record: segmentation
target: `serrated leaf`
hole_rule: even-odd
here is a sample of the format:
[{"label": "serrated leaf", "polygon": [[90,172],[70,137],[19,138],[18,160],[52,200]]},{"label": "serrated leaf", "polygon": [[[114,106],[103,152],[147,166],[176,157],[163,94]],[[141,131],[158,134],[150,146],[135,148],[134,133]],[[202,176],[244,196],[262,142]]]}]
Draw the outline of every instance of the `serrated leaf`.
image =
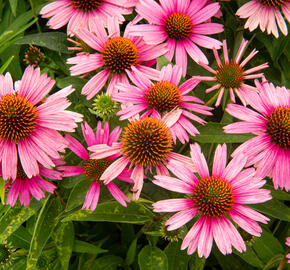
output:
[{"label": "serrated leaf", "polygon": [[58,222],[56,218],[59,214],[62,208],[59,201],[55,198],[51,198],[51,196],[48,196],[39,214],[38,218],[36,222],[34,231],[31,243],[27,261],[27,270],[35,269],[38,259],[41,254],[44,247],[51,234]]},{"label": "serrated leaf", "polygon": [[27,220],[37,212],[41,205],[40,203],[34,201],[32,202],[31,202],[29,207],[24,207],[16,206],[12,208],[8,208],[8,209],[4,215],[0,218],[0,242],[3,242],[15,231]]},{"label": "serrated leaf", "polygon": [[290,209],[284,204],[278,200],[277,200],[273,198],[269,201],[265,202],[261,204],[250,205],[248,206],[269,216],[282,220],[290,222]]},{"label": "serrated leaf", "polygon": [[223,128],[224,125],[220,123],[209,122],[204,126],[199,126],[198,129],[200,133],[200,134],[194,137],[192,137],[193,140],[198,142],[201,143],[242,143],[254,137],[254,135],[252,134],[230,134],[224,133]]},{"label": "serrated leaf", "polygon": [[138,255],[138,262],[140,269],[141,270],[167,270],[168,268],[168,260],[166,254],[160,249],[154,246],[147,245],[142,249]]},{"label": "serrated leaf", "polygon": [[23,36],[22,39],[17,41],[16,44],[21,44],[19,45],[26,44],[30,44],[38,46],[45,47],[51,50],[56,51],[67,54],[70,53],[67,48],[67,36],[65,33],[59,32],[49,32],[45,33],[40,33]]},{"label": "serrated leaf", "polygon": [[69,268],[69,263],[73,248],[74,242],[74,227],[72,222],[69,222],[65,223],[59,223],[55,232],[53,232],[52,237],[56,246],[57,251],[61,264],[62,269],[65,270]]},{"label": "serrated leaf", "polygon": [[279,254],[283,254],[284,252],[283,248],[278,239],[273,236],[272,233],[268,232],[264,230],[261,236],[262,237],[255,238],[255,239],[252,246],[254,250],[259,257],[264,263],[268,263],[275,255]]},{"label": "serrated leaf", "polygon": [[75,252],[81,253],[96,254],[94,255],[98,254],[105,253],[108,251],[99,247],[86,242],[84,241],[76,240],[74,241],[73,250]]},{"label": "serrated leaf", "polygon": [[180,250],[181,244],[180,240],[179,242],[175,241],[177,242],[170,242],[167,246],[164,251],[167,256],[168,260],[168,270],[177,270],[175,269],[182,270],[187,270],[188,268],[188,263],[191,257],[187,255],[186,251],[182,250]]},{"label": "serrated leaf", "polygon": [[81,210],[77,211],[66,217],[61,222],[72,221],[104,221],[125,223],[142,224],[152,220],[154,214],[149,210],[142,205],[136,202],[132,202],[127,205],[127,207],[123,206],[117,202],[106,202],[98,205],[95,211],[91,212],[90,210]]}]

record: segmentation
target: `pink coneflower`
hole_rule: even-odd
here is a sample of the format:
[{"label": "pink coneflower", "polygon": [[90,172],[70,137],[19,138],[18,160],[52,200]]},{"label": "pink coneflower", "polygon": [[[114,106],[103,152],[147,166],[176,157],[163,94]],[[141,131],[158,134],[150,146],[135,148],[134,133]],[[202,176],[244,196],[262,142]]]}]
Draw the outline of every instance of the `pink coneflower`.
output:
[{"label": "pink coneflower", "polygon": [[227,44],[225,40],[223,42],[223,53],[224,57],[223,61],[221,61],[215,48],[213,48],[213,52],[218,65],[217,70],[214,70],[210,67],[204,63],[200,62],[198,63],[205,69],[214,74],[214,77],[196,76],[192,77],[199,80],[207,81],[211,81],[216,82],[216,85],[205,90],[207,94],[208,93],[217,89],[218,89],[217,99],[215,105],[215,106],[219,106],[224,93],[224,91],[230,91],[230,97],[232,102],[235,103],[236,102],[234,93],[236,94],[245,107],[247,103],[246,98],[248,93],[257,89],[245,83],[245,81],[250,79],[261,78],[263,77],[263,73],[255,74],[251,74],[258,71],[259,71],[268,67],[268,64],[266,63],[247,70],[244,69],[244,66],[259,52],[254,49],[240,64],[243,53],[246,48],[248,42],[243,39],[239,49],[234,60],[229,60],[227,49]]},{"label": "pink coneflower", "polygon": [[194,144],[190,146],[192,160],[199,176],[198,178],[193,172],[176,162],[169,163],[168,167],[178,178],[166,176],[156,176],[154,183],[166,189],[176,192],[188,194],[186,198],[163,200],[153,204],[155,212],[178,212],[169,219],[165,224],[168,230],[174,230],[182,226],[187,223],[195,217],[199,218],[188,232],[183,241],[181,249],[188,248],[187,253],[192,254],[197,249],[200,257],[208,257],[211,251],[213,240],[214,239],[217,246],[224,255],[232,252],[232,245],[240,252],[247,250],[245,244],[239,232],[229,219],[230,218],[239,226],[250,234],[260,236],[262,230],[256,221],[266,223],[269,219],[256,211],[244,205],[251,204],[261,203],[271,199],[270,190],[260,189],[265,183],[261,178],[255,177],[255,168],[250,168],[242,171],[247,159],[244,155],[235,156],[226,167],[227,152],[226,145],[218,146],[216,150],[213,164],[212,173],[210,174],[204,157],[198,144]]},{"label": "pink coneflower", "polygon": [[39,175],[28,178],[20,165],[19,165],[17,169],[17,175],[15,180],[11,180],[5,185],[5,189],[9,189],[8,191],[6,204],[9,205],[14,206],[16,202],[18,197],[19,197],[20,204],[25,206],[29,206],[30,202],[30,197],[33,196],[37,201],[45,197],[43,190],[52,194],[57,187],[51,183],[43,179],[43,177],[53,180],[61,180],[62,176],[60,172],[55,171],[39,166]]},{"label": "pink coneflower", "polygon": [[71,36],[75,34],[78,29],[87,29],[92,32],[96,32],[97,30],[98,24],[104,24],[107,22],[107,18],[110,17],[115,16],[119,24],[125,20],[122,14],[130,14],[132,11],[131,7],[135,5],[136,0],[57,0],[45,6],[40,12],[43,18],[47,18],[52,17],[47,24],[51,29],[57,29],[62,27],[67,24],[67,33]]},{"label": "pink coneflower", "polygon": [[[86,149],[78,140],[67,134],[65,137],[69,144],[68,148],[81,158],[83,161],[80,166],[62,166],[57,168],[63,172],[63,177],[67,177],[84,174],[92,183],[89,190],[87,193],[82,209],[91,209],[91,212],[95,210],[98,203],[102,181],[100,179],[104,172],[118,155],[112,154],[108,154],[105,158],[97,159],[92,159]],[[97,127],[96,134],[95,134],[90,126],[85,121],[85,125],[82,124],[82,132],[88,147],[102,145],[109,147],[118,140],[121,132],[120,127],[116,127],[110,134],[109,130],[109,126],[106,121],[103,129],[99,120]],[[121,204],[126,207],[126,202],[130,202],[126,195],[113,183],[111,182],[105,185],[114,198]],[[116,173],[115,178],[128,182],[132,182],[129,177],[130,175],[127,170],[123,170],[122,172]]]},{"label": "pink coneflower", "polygon": [[175,51],[175,63],[181,67],[183,76],[185,76],[187,68],[187,52],[195,62],[201,61],[208,64],[207,58],[197,45],[207,48],[220,48],[221,42],[205,35],[220,33],[223,31],[223,25],[215,23],[205,22],[218,12],[220,7],[218,3],[208,3],[202,0],[186,1],[173,0],[169,1],[160,1],[160,5],[153,0],[141,0],[136,5],[136,10],[141,16],[147,20],[150,24],[138,25],[132,25],[129,30],[131,35],[143,36],[145,41],[149,44],[159,44],[165,41],[169,49],[165,56],[171,61]]},{"label": "pink coneflower", "polygon": [[71,76],[86,74],[93,72],[97,72],[82,89],[82,94],[87,95],[87,99],[92,99],[103,87],[110,77],[110,82],[107,88],[107,94],[111,95],[115,91],[115,86],[118,82],[129,83],[127,76],[131,76],[133,66],[140,71],[146,76],[153,79],[158,79],[160,72],[143,64],[143,62],[151,61],[168,51],[165,44],[163,44],[158,46],[148,45],[139,37],[133,37],[127,34],[127,26],[123,37],[120,36],[120,31],[119,26],[112,17],[108,22],[108,29],[109,35],[107,35],[104,27],[99,25],[95,36],[86,30],[79,30],[76,35],[89,46],[94,49],[97,53],[89,54],[79,54],[75,57],[67,59],[67,63],[75,65],[70,68]]},{"label": "pink coneflower", "polygon": [[168,174],[168,170],[166,168],[166,164],[171,160],[178,160],[184,163],[185,166],[193,167],[190,159],[189,158],[179,154],[171,152],[173,142],[170,130],[164,122],[158,119],[145,117],[147,118],[136,119],[129,123],[123,132],[119,143],[113,143],[111,147],[105,144],[96,145],[89,147],[89,150],[93,152],[90,158],[102,159],[114,154],[121,154],[122,156],[111,164],[106,170],[100,178],[106,184],[110,183],[117,175],[125,169],[128,164],[130,168],[134,168],[130,178],[134,181],[133,194],[133,199],[136,200],[139,198],[143,185],[144,175],[149,170],[156,169],[157,174]]},{"label": "pink coneflower", "polygon": [[[289,247],[290,247],[290,237],[287,237],[286,240],[285,244]],[[288,263],[290,263],[290,254],[289,251],[286,255],[287,260],[288,258]]]},{"label": "pink coneflower", "polygon": [[239,119],[243,120],[243,122],[234,123],[224,127],[225,133],[255,133],[257,136],[240,145],[233,153],[233,157],[242,153],[248,157],[247,166],[255,164],[257,168],[257,176],[262,177],[269,176],[273,178],[274,187],[277,189],[279,187],[288,191],[290,188],[290,132],[289,128],[290,110],[290,91],[284,87],[277,87],[264,81],[261,85],[256,79],[255,83],[260,92],[254,93],[248,96],[250,106],[257,111],[237,105],[228,105],[226,111],[233,116]]},{"label": "pink coneflower", "polygon": [[[174,110],[180,110],[179,117],[175,121],[170,128],[173,138],[175,144],[176,142],[176,136],[183,144],[189,141],[188,133],[193,136],[200,134],[190,120],[196,121],[201,124],[205,124],[206,121],[186,110],[188,110],[207,115],[211,115],[210,111],[212,108],[202,105],[204,102],[196,97],[187,94],[199,83],[199,81],[191,79],[178,86],[181,78],[181,68],[177,66],[172,67],[170,64],[162,68],[160,78],[156,81],[152,83],[149,79],[145,78],[142,73],[136,70],[135,74],[135,78],[132,79],[136,86],[125,84],[119,84],[115,87],[120,91],[112,95],[112,99],[124,103],[131,102],[131,105],[117,113],[117,115],[121,115],[120,120],[126,119],[133,117],[142,112],[144,112],[143,117],[150,116],[161,119],[166,114]],[[202,103],[198,104],[192,102]]]},{"label": "pink coneflower", "polygon": [[48,78],[46,74],[41,75],[39,68],[35,69],[29,65],[26,69],[20,82],[16,84],[17,89],[13,90],[13,82],[9,72],[4,76],[0,74],[0,162],[2,159],[2,175],[4,180],[15,179],[17,174],[17,165],[20,161],[22,167],[26,175],[30,178],[39,174],[39,163],[46,168],[50,168],[55,165],[52,159],[59,159],[61,158],[58,152],[63,152],[68,143],[65,140],[58,131],[73,132],[77,126],[76,122],[82,121],[82,115],[65,110],[71,104],[66,97],[75,90],[70,86],[63,89],[46,98],[46,96],[54,85],[55,81]]},{"label": "pink coneflower", "polygon": [[264,32],[266,28],[268,34],[274,33],[273,34],[277,39],[279,35],[278,30],[276,23],[277,21],[278,26],[284,35],[287,36],[288,31],[287,26],[281,14],[281,9],[288,22],[290,22],[290,4],[289,0],[251,0],[238,9],[236,15],[242,18],[248,18],[244,28],[249,28],[250,32],[254,30],[260,25],[260,29]]}]

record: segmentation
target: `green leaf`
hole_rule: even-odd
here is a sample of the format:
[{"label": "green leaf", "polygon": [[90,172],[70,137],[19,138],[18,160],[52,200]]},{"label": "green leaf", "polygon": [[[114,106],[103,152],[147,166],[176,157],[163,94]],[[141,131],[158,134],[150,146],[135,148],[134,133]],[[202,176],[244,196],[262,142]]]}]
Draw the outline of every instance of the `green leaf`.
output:
[{"label": "green leaf", "polygon": [[16,16],[16,12],[18,3],[18,0],[9,0],[12,12],[14,16]]},{"label": "green leaf", "polygon": [[104,221],[125,223],[142,224],[152,220],[154,214],[149,210],[142,205],[136,202],[132,202],[127,205],[127,207],[123,206],[117,202],[108,202],[99,204],[94,212],[92,212],[89,210],[81,210],[77,211],[66,217],[62,221],[64,222],[73,220],[76,221]]},{"label": "green leaf", "polygon": [[35,269],[38,259],[41,254],[44,247],[51,234],[58,222],[57,216],[58,216],[61,210],[61,206],[59,201],[55,198],[51,198],[51,196],[48,196],[39,214],[38,218],[36,222],[34,231],[29,252],[27,262],[27,270]]},{"label": "green leaf", "polygon": [[107,250],[105,250],[99,247],[86,242],[84,241],[76,240],[74,241],[73,250],[75,252],[82,253],[95,254],[99,254],[107,252]]},{"label": "green leaf", "polygon": [[33,201],[32,200],[29,207],[24,207],[16,206],[12,208],[8,208],[8,209],[4,215],[0,218],[0,242],[3,242],[15,231],[27,220],[37,212],[41,205],[40,203]]},{"label": "green leaf", "polygon": [[97,259],[94,263],[92,268],[90,269],[99,270],[110,270],[125,269],[123,268],[117,268],[124,264],[122,257],[112,255],[108,255]]},{"label": "green leaf", "polygon": [[61,267],[65,270],[69,268],[69,263],[73,248],[74,242],[74,227],[72,222],[69,222],[65,223],[59,223],[54,233],[53,231],[52,237],[56,246],[57,252],[61,263]]},{"label": "green leaf", "polygon": [[249,207],[250,207],[258,211],[275,218],[286,221],[290,222],[290,209],[284,204],[278,200],[277,200],[273,198],[269,201],[265,202],[262,204],[249,205]]},{"label": "green leaf", "polygon": [[280,200],[290,201],[290,193],[284,191],[279,189],[275,190],[273,186],[268,184],[267,184],[262,187],[270,190],[271,190],[271,194],[273,198]]},{"label": "green leaf", "polygon": [[191,257],[187,255],[186,251],[182,250],[184,251],[180,251],[181,241],[177,242],[178,241],[174,242],[170,242],[167,246],[164,251],[167,256],[168,260],[168,270],[177,270],[175,269],[182,270],[187,270],[188,268],[188,263]]},{"label": "green leaf", "polygon": [[252,247],[252,244],[247,244],[247,247],[246,252],[242,252],[242,253],[239,252],[235,249],[233,249],[233,253],[237,255],[246,262],[254,266],[260,268],[258,269],[263,268],[264,264],[260,259],[255,252]]},{"label": "green leaf", "polygon": [[3,74],[11,62],[14,58],[16,56],[12,55],[11,57],[7,59],[5,63],[0,67],[0,74]]},{"label": "green leaf", "polygon": [[283,260],[284,256],[283,254],[278,254],[274,256],[268,261],[268,262],[262,270],[266,270],[275,268],[276,270],[276,268],[280,263]]},{"label": "green leaf", "polygon": [[68,199],[65,211],[70,211],[75,208],[83,204],[85,199],[86,194],[88,191],[91,184],[91,181],[84,181],[89,179],[83,179],[83,181],[81,181],[75,185],[73,189],[72,189]]},{"label": "green leaf", "polygon": [[126,257],[126,263],[127,265],[131,265],[134,262],[136,254],[137,242],[137,238],[135,238],[131,243],[127,252]]},{"label": "green leaf", "polygon": [[45,33],[40,33],[28,35],[24,36],[22,39],[17,41],[16,44],[30,44],[45,47],[51,50],[56,51],[67,54],[70,53],[67,48],[67,36],[65,33],[59,32],[47,32]]},{"label": "green leaf", "polygon": [[189,262],[189,269],[192,270],[203,270],[205,266],[206,260],[204,257],[200,258],[197,253],[196,251],[191,257],[190,261]]},{"label": "green leaf", "polygon": [[252,134],[230,134],[224,133],[223,128],[223,124],[219,123],[210,122],[203,126],[199,126],[198,129],[200,133],[200,134],[194,137],[192,137],[193,139],[194,140],[200,143],[242,143],[254,137],[254,135]]},{"label": "green leaf", "polygon": [[284,252],[283,248],[278,239],[274,237],[271,233],[264,230],[260,238],[255,238],[255,239],[253,243],[253,248],[256,253],[264,263],[268,263],[275,255],[279,254],[283,254]]},{"label": "green leaf", "polygon": [[167,270],[168,268],[168,260],[166,254],[160,249],[154,246],[147,245],[142,249],[138,255],[138,262],[140,269],[141,270]]},{"label": "green leaf", "polygon": [[27,230],[24,226],[20,226],[12,235],[11,234],[7,240],[10,244],[11,242],[13,246],[19,248],[23,248],[27,250],[29,250],[31,240],[32,236]]},{"label": "green leaf", "polygon": [[166,65],[171,64],[171,62],[163,55],[157,58],[157,60],[158,66],[160,70],[161,70],[163,66],[168,66]]}]

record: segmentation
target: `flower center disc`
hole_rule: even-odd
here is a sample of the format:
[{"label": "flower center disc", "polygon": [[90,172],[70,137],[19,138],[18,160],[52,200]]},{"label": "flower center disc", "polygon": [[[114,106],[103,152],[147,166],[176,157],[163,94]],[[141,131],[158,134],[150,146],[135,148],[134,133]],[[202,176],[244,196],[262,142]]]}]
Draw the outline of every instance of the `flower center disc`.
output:
[{"label": "flower center disc", "polygon": [[170,38],[178,40],[183,40],[187,38],[192,32],[192,24],[190,18],[186,15],[182,13],[176,13],[176,12],[168,16],[165,22],[165,30]]},{"label": "flower center disc", "polygon": [[224,63],[217,68],[217,75],[216,73],[217,82],[227,89],[232,88],[239,88],[241,85],[243,81],[243,69],[240,65],[233,62],[234,61],[229,61],[228,63]]},{"label": "flower center disc", "polygon": [[101,5],[102,1],[103,0],[71,0],[72,5],[76,8],[85,12],[87,12],[95,10]]},{"label": "flower center disc", "polygon": [[172,149],[172,136],[170,131],[168,127],[160,120],[152,118],[144,118],[142,119],[133,121],[133,122],[128,124],[128,125],[125,129],[121,139],[122,147],[123,154],[128,156],[131,162],[133,162],[137,165],[141,165],[144,167],[151,167],[165,161],[169,153]]},{"label": "flower center disc", "polygon": [[211,176],[200,180],[197,186],[195,186],[195,190],[193,195],[193,199],[196,206],[204,215],[212,217],[217,217],[225,215],[231,208],[233,203],[233,191],[231,186],[229,182],[224,179],[216,177]]},{"label": "flower center disc", "polygon": [[270,135],[271,139],[272,142],[287,150],[288,149],[290,148],[290,107],[279,107],[274,110],[268,118],[268,122],[266,124],[267,129],[267,133]]},{"label": "flower center disc", "polygon": [[103,173],[109,166],[111,164],[109,160],[105,159],[91,159],[87,161],[86,161],[83,163],[84,175],[88,178],[93,181],[99,181],[100,178]]},{"label": "flower center disc", "polygon": [[181,92],[177,86],[170,82],[155,82],[146,92],[145,97],[150,108],[154,109],[160,113],[162,114],[163,113],[168,112],[172,110],[176,107],[180,105],[181,99]]},{"label": "flower center disc", "polygon": [[104,62],[105,62],[105,66],[109,69],[114,73],[121,73],[125,72],[125,68],[131,70],[131,65],[135,66],[137,64],[138,56],[139,58],[139,53],[137,47],[133,44],[131,40],[126,38],[120,37],[117,37],[110,39],[106,44],[104,49],[102,53]]},{"label": "flower center disc", "polygon": [[260,4],[261,3],[266,6],[275,7],[277,8],[278,7],[286,3],[288,1],[286,0],[260,0]]},{"label": "flower center disc", "polygon": [[4,95],[0,101],[0,138],[16,142],[17,143],[20,139],[24,139],[33,132],[35,128],[37,123],[38,115],[36,108],[31,102],[24,97],[22,97],[17,94],[10,94],[8,95]]}]

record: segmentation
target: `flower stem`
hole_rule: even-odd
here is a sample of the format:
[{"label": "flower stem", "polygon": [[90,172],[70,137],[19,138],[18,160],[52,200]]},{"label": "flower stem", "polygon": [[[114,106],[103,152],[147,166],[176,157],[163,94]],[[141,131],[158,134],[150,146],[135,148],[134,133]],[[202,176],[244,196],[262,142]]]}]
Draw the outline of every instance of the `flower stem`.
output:
[{"label": "flower stem", "polygon": [[[30,5],[34,16],[35,18],[38,19],[36,12],[34,5],[33,0],[29,0]],[[38,20],[36,22],[36,25],[39,33],[41,33],[42,32],[39,24]]]}]

